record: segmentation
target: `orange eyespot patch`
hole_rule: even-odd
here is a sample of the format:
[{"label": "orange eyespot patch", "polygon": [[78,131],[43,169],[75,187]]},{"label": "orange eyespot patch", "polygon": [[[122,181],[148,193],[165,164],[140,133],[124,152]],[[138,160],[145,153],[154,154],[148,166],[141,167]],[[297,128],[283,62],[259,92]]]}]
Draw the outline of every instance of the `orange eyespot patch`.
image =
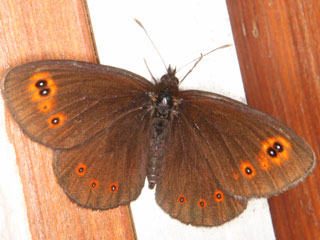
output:
[{"label": "orange eyespot patch", "polygon": [[250,162],[246,161],[244,162],[242,162],[240,166],[241,170],[241,172],[245,178],[251,178],[255,176],[256,174],[256,172],[254,168]]},{"label": "orange eyespot patch", "polygon": [[235,172],[233,174],[234,179],[237,180],[239,179],[239,173]]},{"label": "orange eyespot patch", "polygon": [[76,175],[83,176],[86,174],[87,168],[85,164],[80,163],[75,170],[75,172],[78,174]]},{"label": "orange eyespot patch", "polygon": [[61,126],[65,122],[66,118],[65,114],[61,113],[57,113],[59,114],[55,114],[49,117],[48,120],[49,127],[53,128],[57,128]]},{"label": "orange eyespot patch", "polygon": [[44,101],[39,103],[38,106],[38,110],[44,113],[46,113],[52,110],[54,102],[54,99],[50,98],[51,99],[48,99]]},{"label": "orange eyespot patch", "polygon": [[28,91],[32,92],[37,91],[40,89],[47,88],[45,87],[49,88],[53,86],[54,84],[55,86],[55,81],[51,78],[46,78],[36,81],[32,82],[28,87]]},{"label": "orange eyespot patch", "polygon": [[[280,136],[279,136],[275,138],[268,138],[267,141],[262,142],[262,151],[264,152],[258,155],[259,161],[264,161],[262,162],[266,163],[263,156],[261,156],[266,154],[271,161],[276,165],[279,166],[283,164],[283,160],[287,160],[289,159],[289,155],[288,150],[291,150],[291,144],[284,138]],[[266,167],[266,165],[263,166]]]},{"label": "orange eyespot patch", "polygon": [[224,195],[222,191],[218,190],[214,193],[214,197],[213,195],[215,201],[218,202],[222,202],[224,199]]},{"label": "orange eyespot patch", "polygon": [[56,86],[52,86],[52,87],[47,89],[43,89],[33,93],[31,96],[32,101],[38,101],[42,100],[46,97],[49,97],[55,95],[57,88]]},{"label": "orange eyespot patch", "polygon": [[89,185],[91,189],[95,189],[99,187],[99,181],[95,180],[91,180],[89,183]]},{"label": "orange eyespot patch", "polygon": [[31,82],[29,86],[28,87],[28,91],[32,93],[31,97],[32,101],[38,101],[46,97],[54,96],[55,95],[58,88],[55,84],[55,81],[51,78],[49,77],[51,73],[47,72],[38,72],[40,73],[36,73],[29,78]]},{"label": "orange eyespot patch", "polygon": [[109,187],[109,191],[112,192],[117,192],[119,188],[117,183],[114,182],[110,184]]},{"label": "orange eyespot patch", "polygon": [[184,196],[186,195],[180,194],[178,197],[177,201],[181,204],[185,204],[187,201],[186,197]]},{"label": "orange eyespot patch", "polygon": [[233,178],[236,180],[240,179],[239,178],[239,173],[235,172],[233,174]]},{"label": "orange eyespot patch", "polygon": [[199,199],[198,204],[198,205],[200,208],[204,208],[208,205],[207,204],[206,200],[202,199]]}]

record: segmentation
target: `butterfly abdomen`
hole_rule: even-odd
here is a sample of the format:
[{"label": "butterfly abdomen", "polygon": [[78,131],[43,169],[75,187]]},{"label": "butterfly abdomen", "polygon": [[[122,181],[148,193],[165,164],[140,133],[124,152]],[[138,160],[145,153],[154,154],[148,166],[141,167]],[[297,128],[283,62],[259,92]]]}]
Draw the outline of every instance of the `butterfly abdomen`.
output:
[{"label": "butterfly abdomen", "polygon": [[159,174],[161,164],[162,166],[162,161],[164,154],[164,149],[168,134],[169,121],[166,119],[155,118],[152,120],[151,137],[149,147],[148,157],[148,161],[147,176],[149,184],[149,189],[153,189],[157,181]]},{"label": "butterfly abdomen", "polygon": [[150,135],[150,142],[149,146],[148,159],[147,176],[149,183],[149,188],[153,189],[157,181],[159,175],[160,167],[162,164],[162,159],[163,159],[165,143],[167,139],[170,126],[171,118],[171,114],[173,106],[173,96],[169,92],[165,91],[161,91],[156,97],[154,103],[154,111],[152,119],[152,123]]}]

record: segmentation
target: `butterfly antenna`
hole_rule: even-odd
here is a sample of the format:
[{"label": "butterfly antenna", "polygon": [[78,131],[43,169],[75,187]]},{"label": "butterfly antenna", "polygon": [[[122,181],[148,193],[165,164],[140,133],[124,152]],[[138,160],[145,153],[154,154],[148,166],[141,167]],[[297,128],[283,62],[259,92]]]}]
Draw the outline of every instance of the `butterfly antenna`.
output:
[{"label": "butterfly antenna", "polygon": [[146,61],[146,59],[144,59],[144,62],[148,71],[151,76],[151,77],[155,84],[157,84],[157,79],[155,78],[150,70],[150,69]]},{"label": "butterfly antenna", "polygon": [[[202,59],[204,55],[200,54],[202,55],[200,57],[195,60],[197,60],[193,66],[185,75],[179,82],[179,87],[180,85],[186,78],[193,70]],[[191,63],[190,61],[189,65]]]},{"label": "butterfly antenna", "polygon": [[167,69],[167,67],[165,62],[163,58],[158,49],[152,40],[147,31],[144,27],[140,21],[135,18],[134,17],[135,22],[141,27],[147,36],[153,46],[157,52],[162,62],[165,67],[166,71]]},{"label": "butterfly antenna", "polygon": [[186,66],[194,62],[196,63],[193,66],[182,79],[179,83],[179,85],[181,84],[192,71],[196,66],[202,59],[204,57],[208,55],[217,50],[232,46],[232,44],[228,44],[221,46],[210,51],[204,54],[201,54],[201,56],[194,59],[181,67],[177,70],[177,72],[179,71]]}]

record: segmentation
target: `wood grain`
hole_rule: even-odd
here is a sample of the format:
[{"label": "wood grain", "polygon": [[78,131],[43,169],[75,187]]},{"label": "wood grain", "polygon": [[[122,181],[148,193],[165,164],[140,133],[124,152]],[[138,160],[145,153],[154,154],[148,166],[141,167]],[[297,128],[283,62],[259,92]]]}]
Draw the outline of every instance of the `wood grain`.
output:
[{"label": "wood grain", "polygon": [[[107,211],[94,211],[82,208],[71,202],[57,183],[53,171],[52,162],[53,151],[33,142],[22,133],[19,127],[13,120],[8,111],[6,111],[7,119],[6,124],[9,137],[15,148],[18,167],[23,187],[31,235],[33,239],[135,239],[135,234],[128,207],[121,207]],[[4,74],[9,67],[32,61],[47,59],[69,59],[96,62],[98,58],[95,49],[87,16],[86,2],[79,0],[72,1],[58,0],[0,0],[0,76]]]},{"label": "wood grain", "polygon": [[[247,1],[227,0],[228,8],[246,93],[248,104],[266,112],[284,122],[311,144],[319,160],[320,144],[320,67],[320,2],[316,0],[292,1],[288,0],[278,1],[263,0],[257,1],[251,0]],[[313,173],[301,184],[289,191],[277,197],[273,197],[269,201],[275,231],[277,239],[320,239],[320,191],[318,186],[320,182],[320,170],[319,164]]]}]

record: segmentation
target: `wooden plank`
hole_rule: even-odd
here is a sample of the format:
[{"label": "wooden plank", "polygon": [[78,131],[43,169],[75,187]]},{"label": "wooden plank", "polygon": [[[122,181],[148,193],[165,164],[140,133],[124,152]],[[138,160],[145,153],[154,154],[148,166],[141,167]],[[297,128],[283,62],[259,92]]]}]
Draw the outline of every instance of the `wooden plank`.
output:
[{"label": "wooden plank", "polygon": [[[248,104],[266,112],[287,124],[312,145],[319,160],[320,127],[319,123],[320,115],[320,83],[319,79],[320,73],[319,65],[320,61],[320,2],[316,0],[294,1],[285,0],[281,1],[271,1],[267,0],[255,1],[244,1],[228,0],[227,2],[245,88]],[[319,223],[320,219],[320,194],[318,185],[320,181],[320,169],[318,165],[313,174],[297,187],[279,196],[269,199],[275,232],[277,239],[320,239]]]},{"label": "wooden plank", "polygon": [[[6,125],[9,138],[15,149],[17,163],[23,189],[29,226],[32,239],[135,239],[134,228],[131,221],[129,208],[125,206],[108,211],[94,211],[82,208],[71,202],[57,183],[53,172],[52,163],[53,151],[32,141],[24,135],[18,125],[13,120],[11,115],[6,110]],[[96,62],[97,58],[88,21],[86,2],[79,0],[75,1],[53,0],[44,1],[38,0],[0,0],[0,76],[4,74],[9,67],[32,61],[47,59],[69,59]],[[6,161],[10,159],[0,159]]]}]

